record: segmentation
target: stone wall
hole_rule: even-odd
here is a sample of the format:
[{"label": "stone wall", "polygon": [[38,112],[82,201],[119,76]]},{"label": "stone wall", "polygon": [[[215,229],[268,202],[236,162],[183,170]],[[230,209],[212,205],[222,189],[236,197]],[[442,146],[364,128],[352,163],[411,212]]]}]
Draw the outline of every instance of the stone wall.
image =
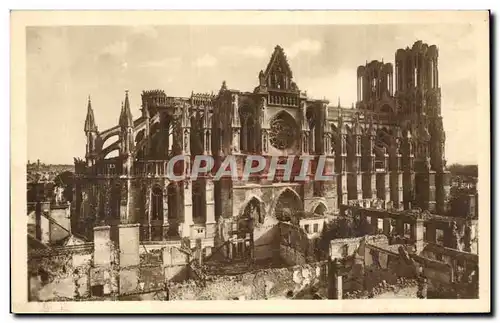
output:
[{"label": "stone wall", "polygon": [[278,221],[274,218],[270,217],[266,217],[263,224],[255,224],[253,233],[254,245],[254,256],[256,260],[260,260],[267,259],[275,257],[279,248],[279,242],[280,230],[278,225]]},{"label": "stone wall", "polygon": [[59,300],[70,299],[83,296],[88,295],[89,291],[89,275],[90,269],[93,259],[93,244],[86,244],[80,246],[60,248],[49,250],[37,250],[37,252],[29,252],[28,259],[29,301]]},{"label": "stone wall", "polygon": [[52,223],[50,227],[51,232],[50,233],[50,238],[51,242],[59,241],[69,236],[70,228],[70,220],[69,207],[54,207],[56,208],[51,208],[50,213],[51,218],[56,222]]},{"label": "stone wall", "polygon": [[398,245],[391,245],[390,249],[386,246],[381,248],[368,244],[364,247],[365,258],[364,267],[365,273],[365,287],[367,290],[371,290],[381,285],[389,285],[398,286],[401,279],[405,278],[414,279],[416,273],[415,269],[412,265],[405,262],[401,257],[397,251]]},{"label": "stone wall", "polygon": [[361,241],[365,241],[370,244],[383,245],[388,245],[388,238],[384,235],[377,235],[373,236],[367,236],[365,240],[365,237],[360,237],[339,239],[335,239],[330,241],[330,259],[338,259],[353,255],[357,251],[360,246]]},{"label": "stone wall", "polygon": [[223,300],[240,299],[253,300],[266,299],[285,298],[287,292],[291,291],[296,294],[311,286],[315,286],[319,289],[326,288],[323,284],[327,281],[326,276],[326,262],[317,262],[319,263],[301,265],[285,268],[277,268],[254,271],[234,276],[215,276],[207,278],[206,287],[203,287],[191,280],[170,286],[170,292],[171,300]]}]

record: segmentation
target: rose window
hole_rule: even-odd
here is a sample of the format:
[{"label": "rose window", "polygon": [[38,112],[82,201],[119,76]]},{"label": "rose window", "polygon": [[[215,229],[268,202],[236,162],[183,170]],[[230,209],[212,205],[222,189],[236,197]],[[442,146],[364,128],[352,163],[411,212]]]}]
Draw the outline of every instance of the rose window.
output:
[{"label": "rose window", "polygon": [[270,130],[270,141],[273,146],[278,149],[286,149],[291,148],[294,144],[298,136],[298,132],[297,127],[295,121],[289,114],[285,113],[281,113],[275,118],[271,121]]}]

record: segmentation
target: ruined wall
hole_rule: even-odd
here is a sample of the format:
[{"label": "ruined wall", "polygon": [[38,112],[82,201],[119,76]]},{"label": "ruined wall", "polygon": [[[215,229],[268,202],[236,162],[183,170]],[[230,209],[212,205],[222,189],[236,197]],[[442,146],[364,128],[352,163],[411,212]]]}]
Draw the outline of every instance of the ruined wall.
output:
[{"label": "ruined wall", "polygon": [[139,250],[140,254],[139,287],[143,290],[155,289],[165,281],[181,281],[189,278],[189,271],[187,265],[191,259],[185,252],[181,251],[181,241],[164,241],[160,243],[151,243],[143,244]]},{"label": "ruined wall", "polygon": [[279,223],[275,218],[271,217],[266,217],[263,224],[254,224],[254,230],[253,234],[254,244],[254,255],[255,259],[268,259],[274,257],[276,253],[279,248],[279,242],[280,232],[278,224]]},{"label": "ruined wall", "polygon": [[428,298],[467,299],[478,298],[479,296],[478,279],[477,272],[471,270],[471,275],[462,275],[461,271],[448,264],[442,262],[419,256],[413,256],[414,260],[418,262],[423,268],[423,273],[428,280]]},{"label": "ruined wall", "polygon": [[50,210],[50,216],[57,224],[51,222],[50,229],[50,238],[51,242],[56,242],[61,240],[69,236],[70,226],[70,220],[69,207],[63,208],[54,208]]},{"label": "ruined wall", "polygon": [[279,256],[288,266],[297,265],[301,265],[314,260],[314,247],[312,243],[308,238],[307,235],[302,228],[286,223],[280,223],[279,226],[280,237],[279,244]]},{"label": "ruined wall", "polygon": [[375,286],[371,290],[361,291],[345,291],[343,297],[343,298],[348,299],[387,298],[410,298],[414,299],[417,298],[418,292],[418,282],[413,279],[399,278],[395,284],[390,284],[384,281]]},{"label": "ruined wall", "polygon": [[428,279],[431,286],[433,285],[450,284],[453,282],[454,278],[453,268],[449,265],[445,263],[427,258],[420,256],[414,255],[413,259],[420,264],[423,268],[423,273]]},{"label": "ruined wall", "polygon": [[375,236],[357,237],[353,238],[335,239],[330,241],[330,259],[338,259],[350,256],[357,252],[359,248],[362,240],[367,242],[367,243],[379,245],[383,246],[388,245],[388,238],[384,235],[373,235]]},{"label": "ruined wall", "polygon": [[186,266],[190,260],[189,256],[181,251],[177,246],[170,246],[172,247],[167,247],[162,250],[162,260],[164,276],[163,280],[174,281],[181,281],[187,279],[189,276],[189,271]]},{"label": "ruined wall", "polygon": [[396,251],[398,246],[396,245],[391,245],[391,250],[387,250],[370,245],[366,245],[364,249],[365,253],[365,275],[366,279],[365,286],[367,290],[371,290],[381,285],[393,285],[398,286],[401,279],[406,278],[412,279],[415,278],[415,268],[411,265],[405,262]]},{"label": "ruined wall", "polygon": [[92,251],[93,247],[91,243],[85,245],[69,248],[62,248],[50,250],[39,250],[29,253],[28,258],[29,301],[35,301],[58,300],[71,299],[88,295],[89,291],[89,273],[93,257]]},{"label": "ruined wall", "polygon": [[192,280],[170,286],[170,295],[172,300],[220,300],[243,299],[251,300],[281,298],[285,298],[288,291],[292,291],[296,294],[308,287],[314,285],[320,289],[326,287],[322,284],[327,281],[326,276],[326,262],[320,262],[318,263],[301,265],[285,268],[278,268],[255,271],[234,276],[219,276],[209,277],[205,288],[198,285]]},{"label": "ruined wall", "polygon": [[[253,221],[253,232],[254,254],[255,259],[260,260],[268,259],[274,257],[279,250],[279,234],[278,221],[273,213],[273,209],[280,195],[286,187],[282,185],[272,186],[262,186],[258,185],[252,186],[247,186],[234,186],[231,191],[231,210],[229,214],[233,215],[227,219],[219,219],[219,237],[222,241],[219,242],[225,241],[232,237],[231,232],[234,232],[234,228],[238,228],[237,224],[243,215],[245,209],[250,201],[257,199],[260,204],[261,222],[257,221]],[[291,185],[290,189],[297,191],[298,186]]]}]

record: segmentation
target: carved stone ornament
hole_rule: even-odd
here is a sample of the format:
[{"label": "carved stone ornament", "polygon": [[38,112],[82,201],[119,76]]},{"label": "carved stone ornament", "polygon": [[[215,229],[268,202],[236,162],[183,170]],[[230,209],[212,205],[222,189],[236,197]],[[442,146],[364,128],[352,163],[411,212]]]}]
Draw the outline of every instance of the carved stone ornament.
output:
[{"label": "carved stone ornament", "polygon": [[271,122],[270,137],[271,144],[278,149],[286,149],[291,147],[295,141],[298,135],[298,132],[293,119],[289,120],[286,118],[278,117]]}]

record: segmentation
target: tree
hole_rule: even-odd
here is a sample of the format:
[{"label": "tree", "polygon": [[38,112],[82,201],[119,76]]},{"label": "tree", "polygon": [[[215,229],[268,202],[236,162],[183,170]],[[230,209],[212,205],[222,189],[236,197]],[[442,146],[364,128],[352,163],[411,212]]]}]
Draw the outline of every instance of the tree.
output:
[{"label": "tree", "polygon": [[477,177],[478,177],[478,166],[476,165],[464,165],[456,163],[449,166],[448,169],[450,171],[452,175],[456,176]]}]

